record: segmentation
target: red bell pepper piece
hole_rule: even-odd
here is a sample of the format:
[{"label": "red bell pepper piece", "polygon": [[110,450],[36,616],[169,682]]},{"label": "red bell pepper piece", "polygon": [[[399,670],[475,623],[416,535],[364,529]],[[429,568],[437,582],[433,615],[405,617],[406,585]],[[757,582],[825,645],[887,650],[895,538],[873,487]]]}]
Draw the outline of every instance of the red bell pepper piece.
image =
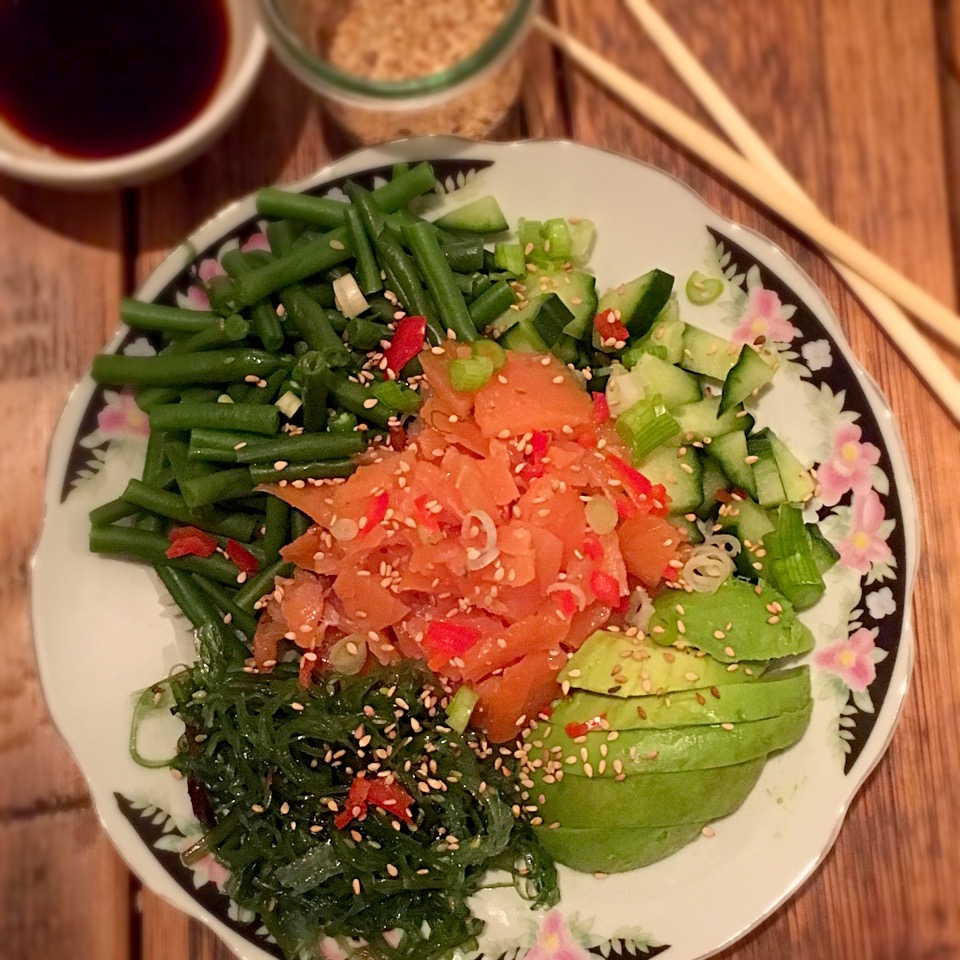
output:
[{"label": "red bell pepper piece", "polygon": [[525,479],[530,480],[544,476],[545,468],[543,461],[549,447],[550,435],[543,431],[535,431],[531,439],[531,451],[521,473]]},{"label": "red bell pepper piece", "polygon": [[620,587],[616,578],[602,570],[594,570],[590,577],[590,586],[597,599],[612,607],[617,607],[620,602]]},{"label": "red bell pepper piece", "polygon": [[583,553],[590,559],[598,562],[602,560],[604,555],[604,551],[603,546],[597,537],[589,533],[584,539],[583,544]]},{"label": "red bell pepper piece", "polygon": [[623,323],[616,318],[616,314],[611,308],[596,315],[594,319],[594,326],[600,336],[601,342],[605,344],[611,340],[616,342],[629,340],[629,331]]},{"label": "red bell pepper piece", "polygon": [[565,732],[569,737],[574,738],[584,736],[589,732],[603,729],[603,722],[607,714],[601,714],[585,721],[577,723],[571,722],[565,726]]},{"label": "red bell pepper piece", "polygon": [[642,473],[617,456],[610,454],[607,461],[612,465],[623,481],[634,493],[644,496],[648,496],[652,489],[652,484]]},{"label": "red bell pepper piece", "polygon": [[404,366],[418,354],[424,348],[426,333],[426,317],[413,315],[402,318],[398,323],[389,347],[384,352],[387,362],[387,373],[395,378],[399,375]]},{"label": "red bell pepper piece", "polygon": [[389,493],[384,491],[373,498],[366,517],[366,521],[359,533],[361,537],[366,536],[371,530],[382,522],[389,506]]},{"label": "red bell pepper piece", "polygon": [[594,407],[594,416],[593,418],[596,423],[603,423],[610,419],[610,408],[604,392],[593,392],[592,396]]},{"label": "red bell pepper piece", "polygon": [[561,590],[556,592],[560,612],[565,617],[569,619],[578,611],[578,604],[575,596],[571,590]]},{"label": "red bell pepper piece", "polygon": [[218,543],[215,537],[192,526],[172,528],[167,535],[171,544],[166,553],[167,559],[172,559],[185,556],[209,557],[218,548]]},{"label": "red bell pepper piece", "polygon": [[409,811],[415,800],[395,781],[389,782],[381,778],[369,779],[358,776],[352,783],[343,809],[334,819],[335,826],[342,830],[354,819],[364,820],[369,805],[374,805],[392,814],[405,823],[412,824],[413,819]]},{"label": "red bell pepper piece", "polygon": [[230,539],[227,543],[225,550],[226,555],[238,568],[242,572],[248,575],[256,574],[259,570],[259,563],[255,556],[234,540]]}]

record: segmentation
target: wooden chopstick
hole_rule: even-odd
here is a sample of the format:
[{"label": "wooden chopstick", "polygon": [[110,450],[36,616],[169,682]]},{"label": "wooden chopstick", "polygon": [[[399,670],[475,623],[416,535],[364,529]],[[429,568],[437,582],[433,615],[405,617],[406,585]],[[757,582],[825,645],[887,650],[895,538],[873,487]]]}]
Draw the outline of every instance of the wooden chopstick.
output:
[{"label": "wooden chopstick", "polygon": [[[813,202],[751,125],[668,23],[646,0],[624,0],[627,6],[683,81],[718,125],[746,158],[782,183],[784,187],[811,206]],[[835,258],[830,258],[833,265],[849,287],[910,362],[919,376],[956,421],[960,422],[960,383],[931,344],[891,299]]]},{"label": "wooden chopstick", "polygon": [[960,347],[960,317],[930,294],[911,281],[817,211],[784,189],[778,181],[758,168],[701,125],[646,86],[539,16],[535,22],[539,30],[592,76],[692,153],[710,165],[885,293],[932,330],[955,346]]}]

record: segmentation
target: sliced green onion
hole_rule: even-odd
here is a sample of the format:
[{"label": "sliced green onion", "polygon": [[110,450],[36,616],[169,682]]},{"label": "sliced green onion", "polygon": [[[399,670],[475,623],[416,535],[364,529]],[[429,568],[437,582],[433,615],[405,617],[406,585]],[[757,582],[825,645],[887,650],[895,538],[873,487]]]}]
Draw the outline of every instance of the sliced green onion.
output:
[{"label": "sliced green onion", "polygon": [[349,634],[338,641],[331,647],[328,655],[330,663],[334,670],[344,675],[355,675],[363,668],[367,657],[367,642],[365,636],[358,634]]},{"label": "sliced green onion", "polygon": [[560,217],[545,222],[541,231],[543,238],[543,250],[551,260],[564,261],[570,259],[572,250],[572,238],[568,222]]},{"label": "sliced green onion", "polygon": [[596,228],[594,222],[584,219],[570,221],[571,243],[570,259],[576,261],[582,261],[589,258],[596,239]]},{"label": "sliced green onion", "polygon": [[585,505],[584,510],[587,523],[591,530],[599,535],[603,535],[613,532],[617,525],[619,517],[616,507],[606,496],[598,495],[591,498]]},{"label": "sliced green onion", "polygon": [[635,463],[639,464],[652,452],[678,435],[680,431],[680,424],[666,409],[661,394],[640,400],[616,419],[616,431],[633,452]]},{"label": "sliced green onion", "polygon": [[493,362],[490,358],[483,356],[474,356],[467,358],[457,358],[451,363],[449,371],[451,384],[456,390],[466,392],[474,392],[478,390],[488,382],[493,374],[494,366]]},{"label": "sliced green onion", "polygon": [[496,266],[517,276],[523,276],[526,271],[524,252],[523,246],[518,243],[501,242],[496,244],[494,248],[494,258]]},{"label": "sliced green onion", "polygon": [[501,369],[506,364],[506,352],[499,344],[492,340],[488,339],[482,339],[472,343],[472,353],[474,357],[481,357],[490,360],[493,365],[493,371]]},{"label": "sliced green onion", "polygon": [[403,413],[413,413],[420,409],[422,401],[418,393],[394,380],[388,380],[372,384],[372,393],[381,402]]},{"label": "sliced green onion", "polygon": [[292,418],[300,408],[302,404],[301,399],[292,390],[288,390],[275,402],[275,406],[288,418]]},{"label": "sliced green onion", "polygon": [[333,287],[336,307],[346,318],[351,319],[369,310],[369,305],[352,273],[348,273],[333,279]]},{"label": "sliced green onion", "polygon": [[479,694],[471,687],[466,685],[459,688],[447,706],[447,724],[461,734],[466,729],[475,706],[479,699]]},{"label": "sliced green onion", "polygon": [[724,283],[721,279],[707,277],[699,271],[695,271],[689,277],[685,286],[685,292],[688,300],[695,305],[707,305],[715,301],[723,293]]}]

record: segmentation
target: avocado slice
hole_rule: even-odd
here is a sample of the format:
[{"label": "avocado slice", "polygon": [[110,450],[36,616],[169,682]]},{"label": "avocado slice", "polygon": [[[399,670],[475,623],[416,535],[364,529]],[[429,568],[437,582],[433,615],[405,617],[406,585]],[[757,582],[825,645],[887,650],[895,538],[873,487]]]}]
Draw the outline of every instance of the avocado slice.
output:
[{"label": "avocado slice", "polygon": [[580,776],[564,776],[560,782],[544,785],[535,778],[536,787],[531,796],[545,798],[538,805],[538,813],[546,824],[557,822],[566,827],[603,827],[614,830],[624,827],[654,827],[713,820],[727,815],[739,808],[758,780],[767,758],[761,757],[743,763],[710,769],[628,776],[621,781],[604,777],[590,779]]},{"label": "avocado slice", "polygon": [[641,828],[622,828],[615,831],[605,828],[535,827],[536,834],[543,848],[557,861],[579,871],[613,873],[637,869],[669,856],[696,838],[706,823],[701,822],[663,827]]},{"label": "avocado slice", "polygon": [[552,766],[561,761],[565,776],[614,777],[621,772],[628,775],[714,768],[744,762],[787,747],[797,741],[807,728],[813,703],[808,702],[804,708],[767,719],[735,724],[676,727],[663,730],[598,731],[572,739],[562,727],[549,723],[535,731],[533,743],[542,743],[542,747],[531,747],[530,759],[539,758]]},{"label": "avocado slice", "polygon": [[660,594],[654,601],[654,613],[648,626],[648,633],[658,643],[667,646],[678,642],[691,644],[719,662],[730,663],[746,660],[766,660],[809,652],[815,643],[812,633],[796,616],[792,604],[769,584],[755,584],[731,576],[713,593],[679,593],[671,591]]},{"label": "avocado slice", "polygon": [[[619,697],[626,697],[710,688],[727,684],[749,682],[759,678],[766,668],[766,662],[742,663],[735,669],[711,657],[692,650],[666,649],[646,637],[608,631],[599,631],[590,636],[568,662],[557,678],[576,688]],[[669,591],[667,595],[674,600],[689,596]]]},{"label": "avocado slice", "polygon": [[573,692],[569,698],[555,702],[552,708],[551,723],[559,727],[585,723],[596,729],[602,717],[603,729],[620,730],[645,729],[663,729],[680,726],[751,722],[802,709],[810,699],[810,682],[809,669],[806,665],[763,676],[754,683],[727,684],[708,690],[690,690],[661,695],[625,698],[608,696],[580,690]]}]

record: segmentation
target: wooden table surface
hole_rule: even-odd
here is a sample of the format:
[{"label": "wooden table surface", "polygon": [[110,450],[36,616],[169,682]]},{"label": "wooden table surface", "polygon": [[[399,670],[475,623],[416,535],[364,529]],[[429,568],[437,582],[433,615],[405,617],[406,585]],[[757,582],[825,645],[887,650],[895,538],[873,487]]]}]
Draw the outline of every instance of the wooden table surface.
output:
[{"label": "wooden table surface", "polygon": [[[82,778],[48,719],[34,669],[28,613],[29,559],[41,523],[41,491],[47,443],[70,388],[117,325],[117,300],[136,286],[183,235],[226,202],[266,183],[289,181],[310,172],[346,148],[325,123],[313,98],[271,61],[240,120],[213,150],[181,172],[137,190],[76,196],[0,179],[0,538],[4,668],[0,675],[0,957],[4,960],[226,960],[228,953],[207,931],[159,901],[130,876],[98,824]],[[813,248],[648,127],[534,38],[523,104],[507,136],[566,137],[639,157],[678,175],[724,214],[764,232],[790,253],[824,290],[862,363],[889,399],[912,462],[922,526],[922,550],[915,602],[917,657],[912,685],[892,747],[853,804],[835,848],[805,887],[756,931],[721,955],[728,960],[784,960],[798,958],[960,958],[960,620],[952,606],[960,596],[960,496],[960,446],[955,426]],[[946,303],[957,301],[960,212],[960,4],[955,0],[673,0],[659,5],[827,214]],[[692,98],[616,0],[556,0],[547,10],[560,24],[700,117]]]}]

